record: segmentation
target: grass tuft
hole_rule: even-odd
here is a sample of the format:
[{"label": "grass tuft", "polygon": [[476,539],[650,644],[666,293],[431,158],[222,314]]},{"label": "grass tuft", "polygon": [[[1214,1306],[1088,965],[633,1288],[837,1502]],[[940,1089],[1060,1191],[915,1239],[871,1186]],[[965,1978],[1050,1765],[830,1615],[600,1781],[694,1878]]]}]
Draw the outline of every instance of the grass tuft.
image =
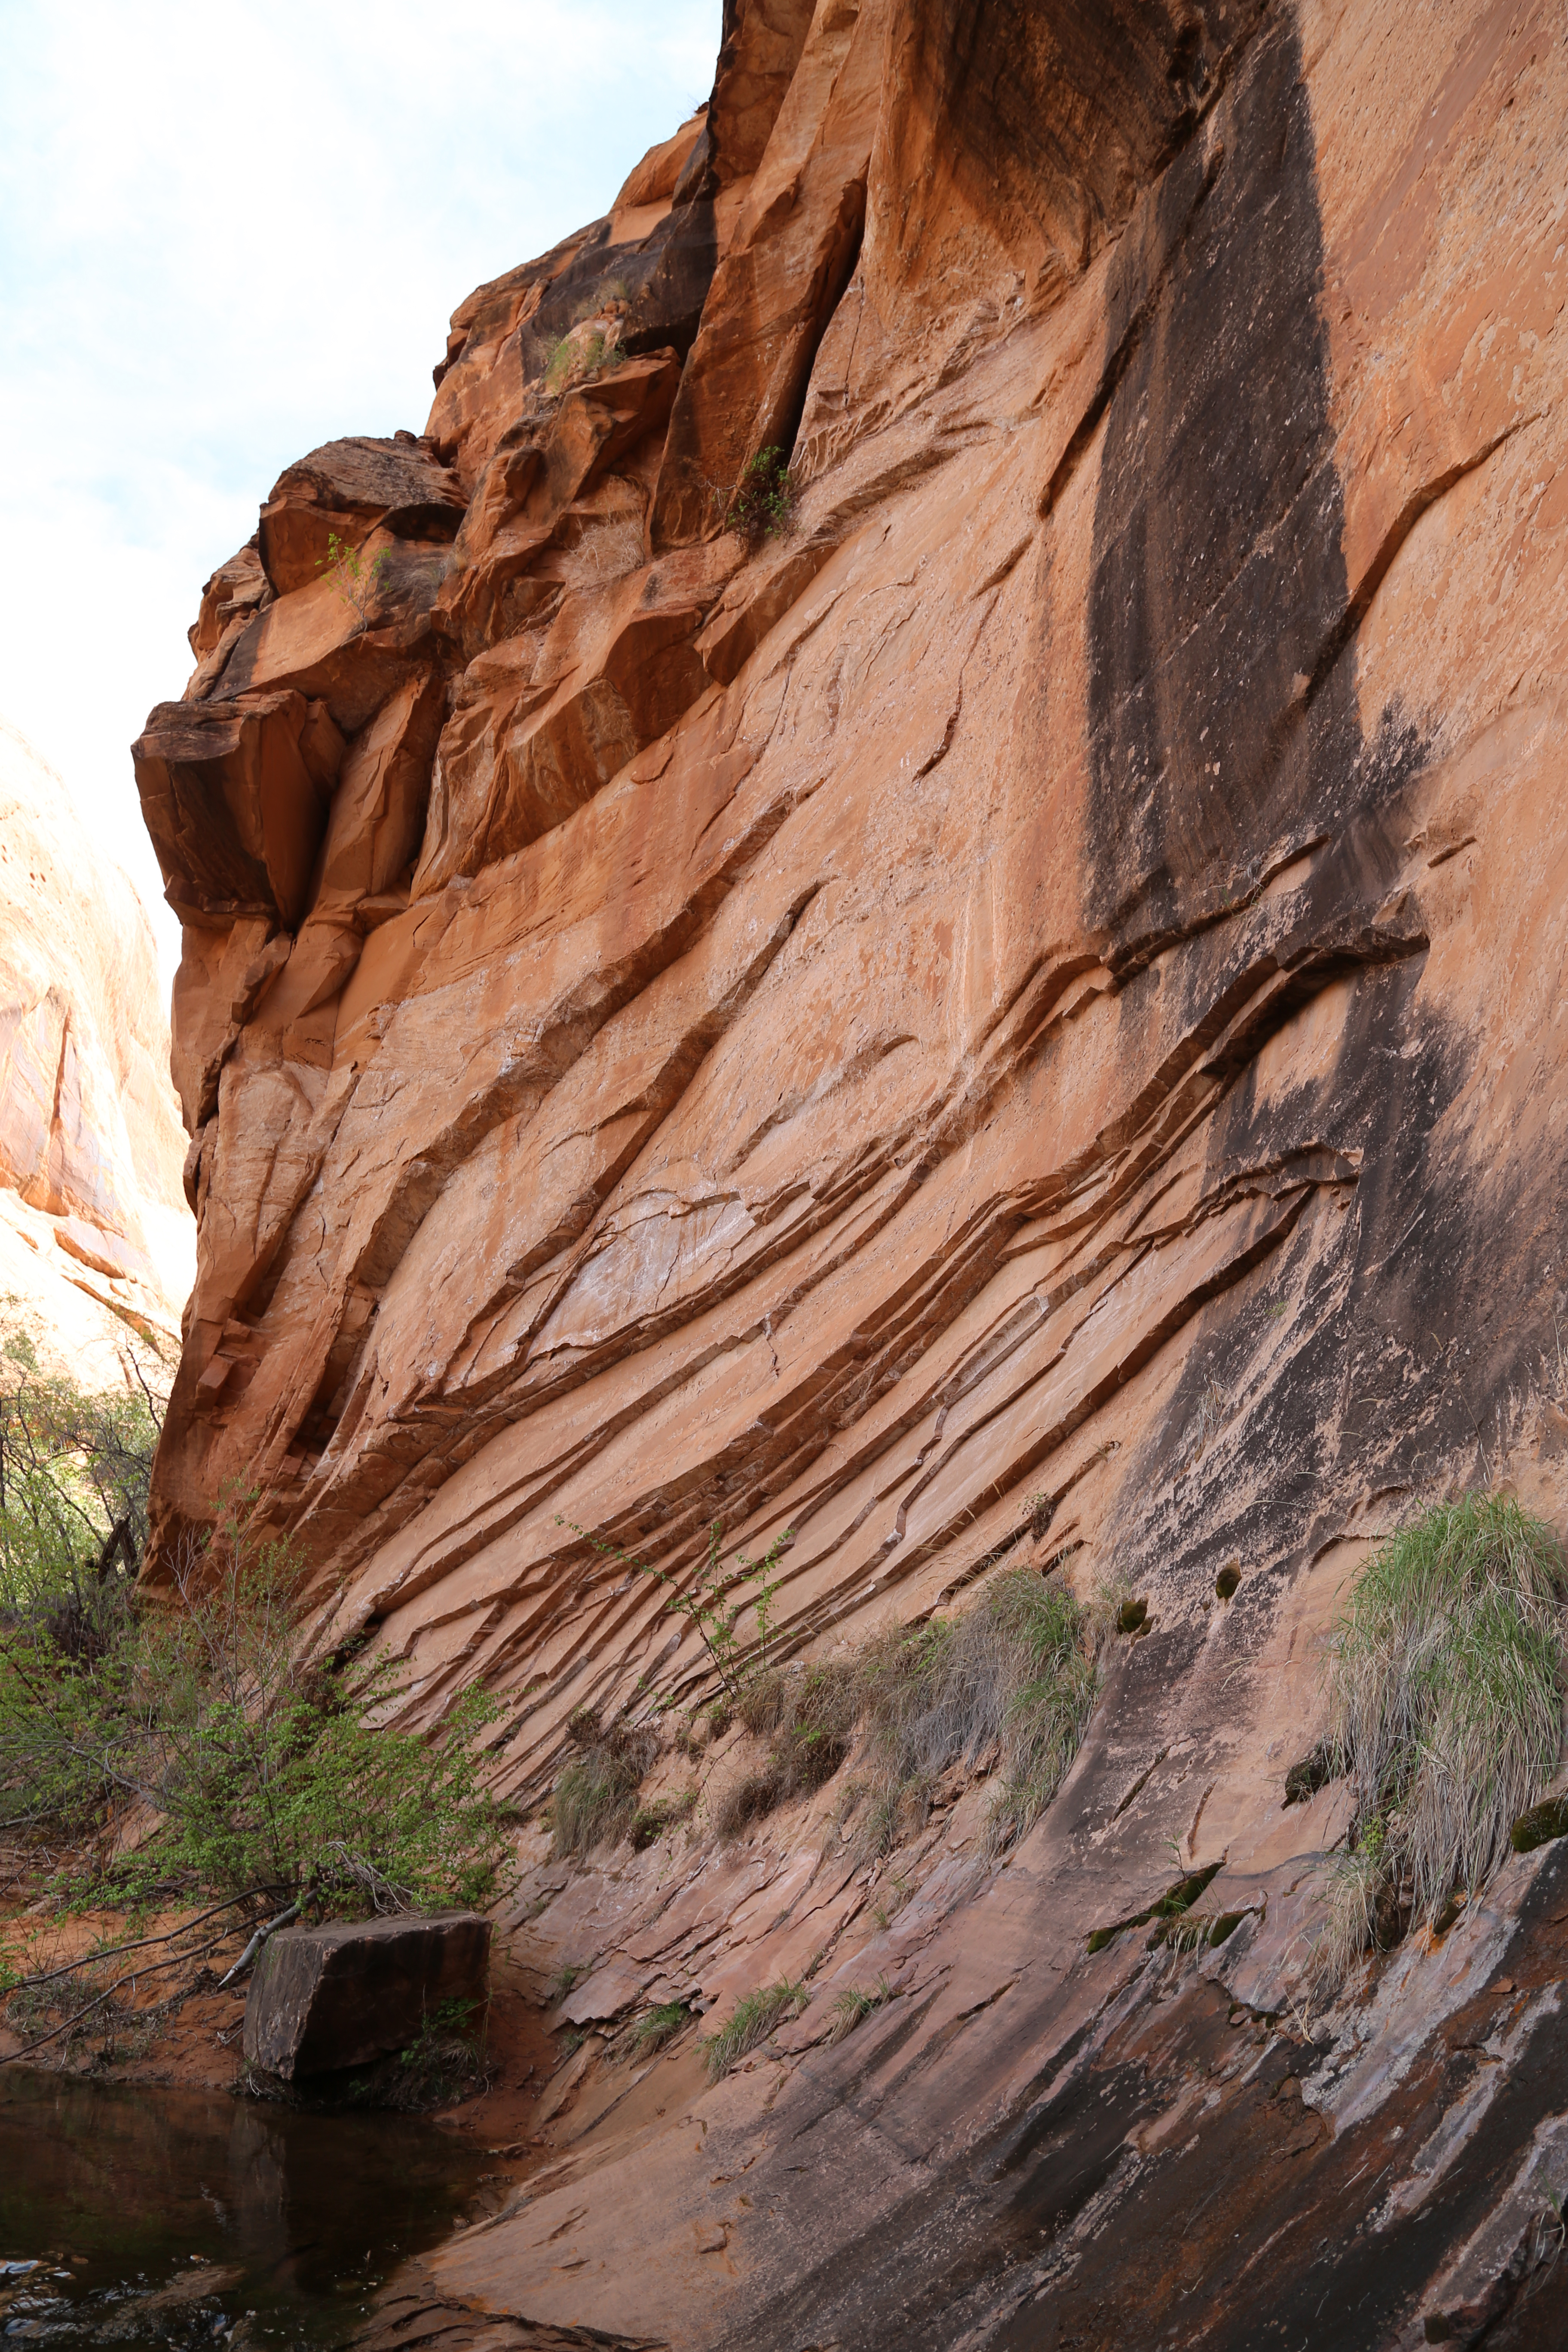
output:
[{"label": "grass tuft", "polygon": [[582,1748],[581,1755],[564,1767],[556,1781],[550,1804],[553,1859],[580,1855],[630,1831],[638,1815],[637,1792],[658,1749],[656,1732],[621,1723],[601,1731],[597,1717],[588,1710],[578,1710],[570,1719],[567,1731]]},{"label": "grass tuft", "polygon": [[767,2039],[776,2027],[805,2008],[811,1996],[803,1983],[784,1979],[756,1990],[740,2001],[725,2026],[710,2036],[701,2037],[710,2082],[718,2082],[750,2051]]},{"label": "grass tuft", "polygon": [[865,2018],[892,1997],[892,1989],[884,1974],[879,1979],[877,1986],[869,1990],[857,1987],[847,1988],[838,1994],[834,2005],[834,2017],[826,2037],[828,2043],[834,2045],[847,2038]]},{"label": "grass tuft", "polygon": [[940,1774],[960,1760],[977,1765],[989,1749],[996,1751],[1001,1771],[986,1829],[994,1851],[1030,1827],[1055,1793],[1082,1739],[1100,1685],[1094,1642],[1087,1613],[1068,1590],[1021,1569],[998,1577],[980,1601],[962,1616],[892,1632],[869,1646],[861,1668],[864,1704],[882,1778],[862,1822],[861,1844],[870,1852],[887,1852],[900,1832],[923,1821],[932,1785]]},{"label": "grass tuft", "polygon": [[691,2021],[693,2012],[683,2001],[675,2000],[648,2009],[634,2024],[629,2034],[629,2055],[635,2062],[650,2056],[682,2031]]},{"label": "grass tuft", "polygon": [[1548,1528],[1504,1496],[1470,1495],[1432,1508],[1384,1544],[1362,1570],[1333,1627],[1328,1661],[1329,1757],[1352,1782],[1355,1826],[1350,1852],[1331,1866],[1319,1971],[1333,1982],[1378,1934],[1378,1906],[1436,1920],[1458,1889],[1473,1896],[1502,1856],[1510,1826],[1555,1770],[1563,1736],[1563,1640],[1561,1604],[1568,1577],[1561,1548]]}]

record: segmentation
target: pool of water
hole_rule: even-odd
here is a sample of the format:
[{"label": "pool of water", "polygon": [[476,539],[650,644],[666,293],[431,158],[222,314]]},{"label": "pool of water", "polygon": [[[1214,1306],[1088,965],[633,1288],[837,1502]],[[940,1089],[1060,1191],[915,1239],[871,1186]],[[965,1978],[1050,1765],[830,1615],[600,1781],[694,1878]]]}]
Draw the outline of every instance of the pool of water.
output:
[{"label": "pool of water", "polygon": [[0,2345],[255,2347],[255,2352],[322,2352],[353,2340],[374,2288],[399,2260],[430,2247],[482,2209],[481,2158],[434,2126],[398,2116],[312,2114],[224,2095],[115,2086],[0,2069]]}]

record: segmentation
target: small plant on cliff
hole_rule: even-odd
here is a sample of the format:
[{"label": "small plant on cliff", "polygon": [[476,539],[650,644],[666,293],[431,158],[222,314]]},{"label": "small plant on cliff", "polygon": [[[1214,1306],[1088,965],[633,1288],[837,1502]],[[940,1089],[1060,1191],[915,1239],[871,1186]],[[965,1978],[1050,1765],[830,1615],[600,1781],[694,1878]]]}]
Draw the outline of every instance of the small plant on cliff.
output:
[{"label": "small plant on cliff", "polygon": [[1500,1858],[1511,1824],[1553,1773],[1562,1744],[1564,1651],[1562,1604],[1568,1580],[1562,1549],[1549,1528],[1503,1496],[1469,1495],[1429,1509],[1379,1548],[1358,1574],[1331,1633],[1327,1674],[1330,1760],[1351,1782],[1354,1810],[1350,1851],[1331,1868],[1328,1921],[1320,1942],[1320,1974],[1333,1980],[1376,1934],[1379,1910],[1441,1917],[1458,1891],[1473,1896]]},{"label": "small plant on cliff", "polygon": [[846,2038],[870,2014],[892,1997],[892,1989],[884,1974],[879,1979],[877,1986],[869,1990],[857,1987],[847,1988],[837,1995],[834,2004],[834,2018],[827,2035],[828,2044],[836,2044]]},{"label": "small plant on cliff", "polygon": [[[723,1555],[723,1521],[715,1518],[709,1529],[707,1557],[686,1581],[557,1516],[557,1525],[567,1527],[605,1557],[614,1559],[626,1569],[657,1580],[667,1588],[667,1612],[685,1616],[694,1625],[731,1705],[737,1705],[751,1683],[770,1671],[770,1646],[773,1639],[773,1601],[781,1580],[777,1567],[784,1548],[793,1540],[794,1529],[782,1530],[759,1560],[740,1550],[730,1563]],[[755,1643],[747,1649],[740,1642],[736,1628],[748,1609],[753,1613]]]},{"label": "small plant on cliff", "polygon": [[880,1780],[862,1829],[861,1844],[869,1853],[887,1852],[903,1828],[920,1825],[936,1777],[961,1759],[974,1764],[994,1749],[1002,1769],[988,1819],[988,1841],[994,1849],[1028,1828],[1050,1801],[1080,1743],[1100,1687],[1096,1640],[1088,1613],[1066,1588],[1021,1569],[998,1577],[975,1605],[960,1616],[889,1633],[868,1647],[859,1676]]},{"label": "small plant on cliff", "polygon": [[547,356],[543,375],[544,387],[552,394],[561,394],[592,376],[619,365],[626,356],[617,329],[598,327],[585,333],[580,326],[557,340]]},{"label": "small plant on cliff", "polygon": [[621,1722],[602,1730],[597,1714],[584,1707],[572,1716],[567,1732],[580,1751],[557,1778],[549,1806],[554,1859],[580,1855],[628,1832],[637,1815],[637,1792],[658,1749],[655,1732]]},{"label": "small plant on cliff", "polygon": [[700,2038],[710,2081],[718,2082],[748,2053],[768,2038],[777,2026],[804,2011],[811,1997],[804,1983],[784,1979],[754,1990],[740,2000],[724,2026],[713,2034]]},{"label": "small plant on cliff", "polygon": [[859,1694],[852,1668],[829,1663],[759,1675],[742,1696],[736,1712],[753,1737],[770,1737],[770,1752],[764,1764],[731,1789],[718,1810],[714,1822],[721,1835],[732,1835],[795,1795],[822,1787],[837,1770],[849,1752],[858,1712]]},{"label": "small plant on cliff", "polygon": [[330,531],[327,556],[317,560],[318,569],[327,572],[335,595],[346,604],[356,619],[356,635],[367,625],[383,588],[389,558],[384,548],[368,559],[361,550]]},{"label": "small plant on cliff", "polygon": [[771,444],[753,454],[729,498],[725,514],[726,526],[745,535],[753,544],[763,539],[784,536],[794,523],[799,493],[783,449]]},{"label": "small plant on cliff", "polygon": [[626,2054],[635,2062],[650,2057],[692,2022],[693,2012],[685,2002],[675,2000],[650,2008],[637,2019],[626,2035]]}]

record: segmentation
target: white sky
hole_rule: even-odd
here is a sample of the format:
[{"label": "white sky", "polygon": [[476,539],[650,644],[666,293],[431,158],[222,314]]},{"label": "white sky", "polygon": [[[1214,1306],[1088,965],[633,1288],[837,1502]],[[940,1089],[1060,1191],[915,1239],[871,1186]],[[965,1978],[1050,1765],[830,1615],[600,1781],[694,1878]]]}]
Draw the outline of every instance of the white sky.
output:
[{"label": "white sky", "polygon": [[708,94],[719,39],[718,0],[0,0],[0,710],[62,774],[98,839],[132,874],[153,917],[168,982],[179,940],[140,821],[128,748],[153,702],[179,696],[192,664],[184,636],[205,578],[254,530],[258,507],[283,466],[330,437],[424,427],[449,313],[468,292],[602,213],[633,163]]}]

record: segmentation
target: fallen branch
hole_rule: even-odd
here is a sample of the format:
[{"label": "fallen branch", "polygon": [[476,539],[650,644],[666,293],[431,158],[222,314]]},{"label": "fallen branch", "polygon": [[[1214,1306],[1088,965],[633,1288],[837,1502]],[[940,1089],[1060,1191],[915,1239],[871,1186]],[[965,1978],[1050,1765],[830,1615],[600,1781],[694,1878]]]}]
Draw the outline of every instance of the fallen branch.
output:
[{"label": "fallen branch", "polygon": [[242,1974],[271,1935],[299,1917],[300,1907],[297,1901],[271,1920],[258,1927],[239,1958],[219,1981],[216,1990],[223,1990]]},{"label": "fallen branch", "polygon": [[226,1936],[221,1934],[211,1938],[195,1952],[174,1955],[169,1958],[125,1974],[61,2024],[12,2053],[0,2054],[0,2065],[15,2062],[29,2054],[67,2032],[110,1999],[127,1984],[134,1984],[139,1977],[160,1972],[163,1969],[202,1958],[225,1940]]},{"label": "fallen branch", "polygon": [[91,1951],[48,1972],[19,1979],[5,1990],[9,1993],[37,1989],[81,1969],[126,1953],[167,1943],[191,1932],[224,1911],[268,1892],[259,1887],[226,1901],[166,1933]]}]

